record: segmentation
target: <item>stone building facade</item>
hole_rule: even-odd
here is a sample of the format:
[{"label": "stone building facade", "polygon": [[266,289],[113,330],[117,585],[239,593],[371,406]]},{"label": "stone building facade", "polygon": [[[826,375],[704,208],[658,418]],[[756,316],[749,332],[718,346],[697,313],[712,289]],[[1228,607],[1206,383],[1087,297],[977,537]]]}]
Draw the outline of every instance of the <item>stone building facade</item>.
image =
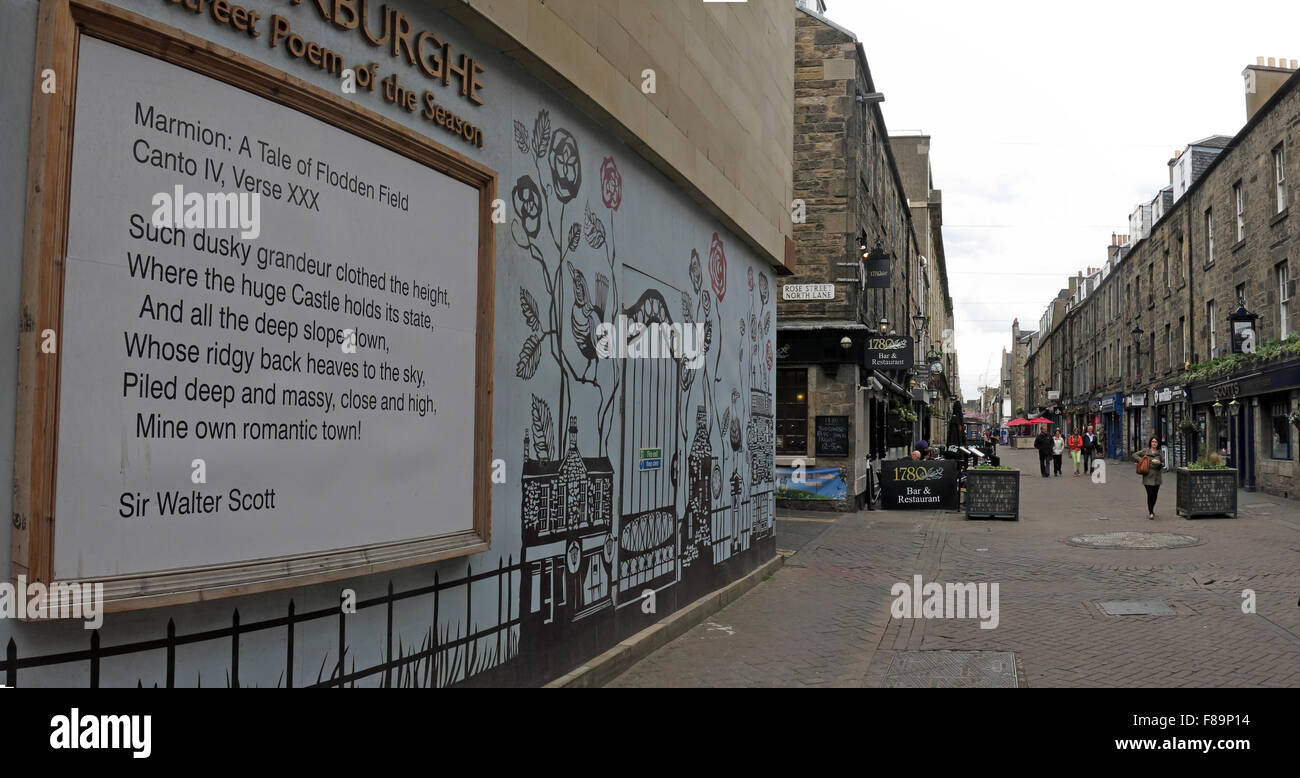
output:
[{"label": "stone building facade", "polygon": [[[798,465],[823,473],[840,486],[815,501],[798,498],[797,489],[778,490],[791,498],[777,503],[844,510],[863,504],[870,493],[871,462],[903,456],[917,439],[933,434],[924,417],[931,403],[926,386],[914,385],[916,376],[905,369],[871,369],[871,341],[911,338],[908,362],[923,357],[913,319],[924,307],[934,315],[927,325],[929,331],[951,329],[951,304],[944,275],[939,193],[930,186],[928,154],[917,161],[918,192],[908,192],[895,146],[887,131],[864,50],[854,34],[824,17],[812,3],[795,9],[794,175],[795,221],[794,274],[780,290],[776,416],[778,482]],[[865,254],[888,255],[887,285],[881,289],[869,284]],[[826,445],[832,436],[819,440],[818,429],[838,426],[839,445]]]},{"label": "stone building facade", "polygon": [[[1296,336],[1292,267],[1299,244],[1289,212],[1300,176],[1300,78],[1293,70],[1260,64],[1246,68],[1248,116],[1245,126],[1227,142],[1214,137],[1191,145],[1222,145],[1164,213],[1141,234],[1114,237],[1103,266],[1072,280],[1063,317],[1046,316],[1055,322],[1026,360],[1026,371],[1031,375],[1030,404],[1051,408],[1039,381],[1061,388],[1058,409],[1067,428],[1099,423],[1113,457],[1138,449],[1151,434],[1162,439],[1172,464],[1182,465],[1211,450],[1221,452],[1238,471],[1240,486],[1291,497],[1296,495],[1297,426],[1288,420],[1300,400],[1300,337]],[[1232,314],[1242,308],[1253,328],[1249,346],[1234,348]]]}]

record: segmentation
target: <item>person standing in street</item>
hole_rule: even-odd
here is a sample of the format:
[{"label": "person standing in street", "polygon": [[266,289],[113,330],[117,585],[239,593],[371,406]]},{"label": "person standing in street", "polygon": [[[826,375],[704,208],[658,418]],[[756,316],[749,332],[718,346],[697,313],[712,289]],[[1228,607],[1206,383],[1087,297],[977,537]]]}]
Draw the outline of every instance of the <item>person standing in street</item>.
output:
[{"label": "person standing in street", "polygon": [[1099,441],[1095,433],[1093,425],[1088,425],[1082,439],[1082,454],[1084,465],[1084,474],[1091,474],[1092,470],[1092,460],[1096,456],[1099,445]]},{"label": "person standing in street", "polygon": [[1039,432],[1035,439],[1034,446],[1038,451],[1040,462],[1040,469],[1042,477],[1050,477],[1049,464],[1052,448],[1051,438],[1047,434],[1045,429]]},{"label": "person standing in street", "polygon": [[[1149,439],[1147,448],[1133,452],[1132,459],[1138,463],[1138,472],[1142,477],[1142,481],[1147,494],[1148,520],[1155,520],[1154,509],[1162,479],[1163,462],[1158,438],[1153,436]],[[1147,460],[1146,472],[1143,473],[1143,459]]]},{"label": "person standing in street", "polygon": [[1066,447],[1066,440],[1062,437],[1059,427],[1055,432],[1051,442],[1052,450],[1051,448],[1055,476],[1060,477],[1062,470],[1062,463],[1063,457]]},{"label": "person standing in street", "polygon": [[1067,437],[1067,444],[1074,467],[1074,477],[1078,477],[1080,474],[1081,461],[1084,445],[1083,437],[1076,432]]}]

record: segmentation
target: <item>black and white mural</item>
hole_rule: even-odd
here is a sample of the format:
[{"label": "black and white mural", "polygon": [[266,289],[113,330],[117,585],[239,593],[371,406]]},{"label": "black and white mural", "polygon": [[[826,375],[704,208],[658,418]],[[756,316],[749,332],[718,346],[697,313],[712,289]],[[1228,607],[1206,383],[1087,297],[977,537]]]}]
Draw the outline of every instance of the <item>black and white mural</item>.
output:
[{"label": "black and white mural", "polygon": [[[640,207],[637,181],[624,178],[615,155],[585,159],[579,141],[544,108],[527,121],[515,119],[509,247],[501,259],[526,267],[516,296],[524,334],[517,344],[514,397],[529,399],[523,431],[524,477],[520,507],[523,525],[520,654],[541,651],[583,629],[620,637],[695,599],[774,553],[772,376],[775,308],[769,276],[755,261],[728,264],[728,246],[719,233],[664,232],[619,255],[619,225]],[[636,343],[654,337],[643,333],[668,333],[657,353]],[[601,343],[601,333],[615,333],[613,348]]]}]

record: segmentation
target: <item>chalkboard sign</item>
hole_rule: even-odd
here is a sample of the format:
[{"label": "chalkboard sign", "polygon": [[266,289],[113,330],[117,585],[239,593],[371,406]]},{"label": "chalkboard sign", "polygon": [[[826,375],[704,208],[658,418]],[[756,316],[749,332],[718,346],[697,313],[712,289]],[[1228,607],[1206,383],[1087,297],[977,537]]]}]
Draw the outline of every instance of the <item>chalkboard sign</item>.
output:
[{"label": "chalkboard sign", "polygon": [[850,456],[849,441],[849,416],[817,416],[815,428],[816,446],[816,456],[845,457]]},{"label": "chalkboard sign", "polygon": [[888,461],[882,464],[882,503],[885,510],[958,509],[957,479],[958,475],[958,463],[953,460],[916,461],[908,459]]},{"label": "chalkboard sign", "polygon": [[1018,470],[972,470],[967,470],[966,513],[967,517],[1018,518],[1019,491],[1021,475]]}]

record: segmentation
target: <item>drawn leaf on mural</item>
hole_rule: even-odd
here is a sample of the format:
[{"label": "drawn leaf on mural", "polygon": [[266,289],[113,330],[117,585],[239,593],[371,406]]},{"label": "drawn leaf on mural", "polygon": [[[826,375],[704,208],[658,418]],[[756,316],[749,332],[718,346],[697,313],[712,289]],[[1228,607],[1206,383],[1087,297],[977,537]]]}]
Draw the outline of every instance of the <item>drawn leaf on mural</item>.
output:
[{"label": "drawn leaf on mural", "polygon": [[604,274],[597,272],[596,277],[596,296],[594,302],[594,306],[597,312],[603,317],[606,309],[606,304],[610,283],[609,279]]},{"label": "drawn leaf on mural", "polygon": [[539,247],[534,244],[530,244],[529,247],[531,257],[535,260],[544,264],[545,264],[544,257]]},{"label": "drawn leaf on mural", "polygon": [[527,129],[521,121],[514,120],[514,136],[517,146],[521,153],[527,154],[530,150],[529,137]]},{"label": "drawn leaf on mural", "polygon": [[713,332],[712,319],[705,321],[704,336],[704,345],[703,350],[706,355],[708,354],[712,341]]},{"label": "drawn leaf on mural", "polygon": [[578,247],[581,237],[581,229],[578,223],[575,222],[570,228],[568,238],[568,243],[567,247],[570,252],[574,251]]},{"label": "drawn leaf on mural", "polygon": [[763,334],[767,335],[771,327],[772,315],[769,310],[765,315],[764,323],[763,328]]},{"label": "drawn leaf on mural", "polygon": [[731,409],[729,406],[723,413],[720,420],[720,430],[725,433],[729,430],[731,415]]},{"label": "drawn leaf on mural", "polygon": [[524,341],[516,367],[516,375],[525,380],[532,379],[539,365],[541,354],[540,346],[541,340],[537,334],[532,334]]},{"label": "drawn leaf on mural", "polygon": [[702,308],[705,318],[708,319],[711,315],[711,310],[712,302],[708,291],[707,290],[701,293],[701,300]]},{"label": "drawn leaf on mural", "polygon": [[540,330],[540,318],[535,299],[527,289],[521,287],[520,294],[521,311],[529,328],[535,332]]},{"label": "drawn leaf on mural", "polygon": [[549,114],[548,110],[543,109],[539,113],[535,123],[532,135],[532,141],[533,151],[537,159],[542,159],[547,153],[550,147],[551,129]]},{"label": "drawn leaf on mural", "polygon": [[532,394],[531,418],[534,446],[542,460],[547,460],[551,459],[553,432],[553,428],[551,412],[547,403],[536,395]]},{"label": "drawn leaf on mural", "polygon": [[686,323],[690,323],[693,321],[690,309],[691,299],[684,291],[681,295],[681,301],[683,320]]},{"label": "drawn leaf on mural", "polygon": [[587,241],[590,247],[594,249],[599,249],[605,244],[606,238],[606,232],[603,223],[589,207],[586,208],[585,223],[587,237]]}]

